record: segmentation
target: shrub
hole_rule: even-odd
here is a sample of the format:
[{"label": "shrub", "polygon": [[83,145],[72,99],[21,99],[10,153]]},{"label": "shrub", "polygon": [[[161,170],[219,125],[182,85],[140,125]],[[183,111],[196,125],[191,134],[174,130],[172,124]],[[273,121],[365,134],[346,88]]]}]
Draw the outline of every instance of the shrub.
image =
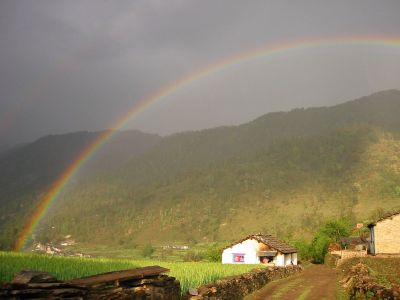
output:
[{"label": "shrub", "polygon": [[195,251],[191,250],[187,252],[184,257],[183,256],[184,261],[192,261],[196,262],[200,261],[204,259],[204,254],[202,252],[198,251]]},{"label": "shrub", "polygon": [[208,248],[205,253],[205,256],[207,260],[213,262],[217,262],[221,261],[222,253],[223,249],[220,247],[216,246],[212,246]]},{"label": "shrub", "polygon": [[302,239],[300,240],[298,240],[294,241],[294,246],[298,249],[298,253],[301,260],[309,260],[312,258],[311,251],[311,246],[306,240]]},{"label": "shrub", "polygon": [[147,257],[150,258],[154,252],[155,250],[150,243],[148,244],[146,244],[143,249],[142,252],[143,257]]},{"label": "shrub", "polygon": [[315,263],[324,263],[324,259],[326,254],[327,254],[329,245],[331,241],[331,238],[330,238],[324,234],[320,233],[318,233],[314,238],[311,244],[311,251],[312,261]]}]

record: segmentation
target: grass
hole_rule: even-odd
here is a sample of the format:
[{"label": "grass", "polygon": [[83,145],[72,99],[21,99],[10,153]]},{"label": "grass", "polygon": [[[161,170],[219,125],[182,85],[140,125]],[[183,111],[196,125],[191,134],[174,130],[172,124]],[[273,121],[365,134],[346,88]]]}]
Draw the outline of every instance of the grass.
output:
[{"label": "grass", "polygon": [[286,279],[288,278],[284,278],[281,280],[285,282],[285,284],[280,286],[276,291],[274,291],[271,297],[273,299],[281,299],[283,295],[285,295],[288,291],[303,282],[302,281],[300,278],[288,280]]},{"label": "grass", "polygon": [[59,279],[64,280],[72,279],[106,272],[154,265],[158,265],[170,269],[169,275],[177,278],[180,281],[183,294],[191,287],[197,287],[203,284],[209,283],[221,278],[247,272],[256,267],[260,267],[260,265],[224,265],[220,263],[206,262],[169,262],[150,260],[106,259],[108,258],[87,258],[65,257],[50,256],[34,254],[28,254],[9,252],[0,252],[0,281],[10,281],[15,273],[24,270],[44,271],[50,273]]},{"label": "grass", "polygon": [[349,298],[349,296],[347,292],[344,287],[343,287],[339,281],[337,281],[336,284],[336,296],[338,300],[348,300]]},{"label": "grass", "polygon": [[295,299],[297,300],[303,300],[307,299],[307,298],[311,291],[311,287],[306,287],[308,288],[305,288],[298,298]]}]

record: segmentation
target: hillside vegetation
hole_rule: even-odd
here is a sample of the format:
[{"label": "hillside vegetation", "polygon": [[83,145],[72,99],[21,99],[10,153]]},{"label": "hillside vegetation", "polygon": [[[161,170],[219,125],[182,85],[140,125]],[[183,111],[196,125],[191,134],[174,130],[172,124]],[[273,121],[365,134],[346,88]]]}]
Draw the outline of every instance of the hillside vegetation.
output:
[{"label": "hillside vegetation", "polygon": [[[35,238],[43,241],[54,240],[69,234],[85,245],[110,245],[129,248],[148,243],[163,244],[174,242],[195,243],[234,240],[253,232],[268,232],[288,240],[310,236],[323,222],[333,217],[347,217],[355,221],[367,220],[372,214],[398,207],[400,202],[400,91],[386,91],[332,107],[303,109],[267,114],[247,124],[177,134],[162,138],[157,137],[139,152],[133,150],[143,142],[120,146],[115,139],[109,146],[113,153],[119,149],[135,155],[115,155],[121,160],[94,159],[69,186],[45,219]],[[15,198],[12,193],[11,168],[2,170],[1,178],[9,178],[2,182],[1,204],[7,214],[2,212],[1,220],[2,248],[8,248],[21,225],[16,219],[23,220],[43,194],[53,176],[42,176],[41,185],[32,188],[25,183],[26,167],[22,166],[16,171],[17,185],[22,187]],[[74,151],[61,163],[50,164],[45,157],[58,156],[56,149],[45,147],[42,151],[44,159],[33,169],[57,173],[74,157]],[[15,160],[22,156],[14,150]],[[5,163],[2,157],[0,165]]]}]

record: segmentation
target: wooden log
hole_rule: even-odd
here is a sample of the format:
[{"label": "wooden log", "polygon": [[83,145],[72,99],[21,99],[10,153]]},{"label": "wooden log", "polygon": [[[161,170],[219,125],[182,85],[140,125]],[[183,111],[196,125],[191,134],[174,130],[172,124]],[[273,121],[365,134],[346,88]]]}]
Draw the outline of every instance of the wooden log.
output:
[{"label": "wooden log", "polygon": [[67,283],[60,282],[56,283],[30,283],[25,286],[28,288],[47,289],[67,288],[79,288],[79,286],[74,285]]},{"label": "wooden log", "polygon": [[109,284],[113,284],[130,280],[135,279],[145,278],[145,277],[158,275],[162,273],[169,272],[169,269],[164,268],[159,266],[150,266],[148,267],[118,271],[106,273],[101,274],[83,278],[71,280],[65,282],[74,285],[86,287],[87,286],[91,286]]}]

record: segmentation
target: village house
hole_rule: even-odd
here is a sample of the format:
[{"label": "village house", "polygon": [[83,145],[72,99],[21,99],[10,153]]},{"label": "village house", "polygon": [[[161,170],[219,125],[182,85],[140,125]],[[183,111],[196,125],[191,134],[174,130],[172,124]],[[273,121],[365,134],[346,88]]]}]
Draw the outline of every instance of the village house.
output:
[{"label": "village house", "polygon": [[361,237],[341,237],[340,239],[340,243],[344,249],[346,249],[360,251],[366,250],[368,246],[368,240],[363,236],[359,236]]},{"label": "village house", "polygon": [[396,254],[400,255],[400,211],[388,214],[381,218],[375,222],[369,224],[368,227],[370,231],[369,253],[373,255],[386,254]]},{"label": "village house", "polygon": [[222,255],[222,263],[227,264],[251,264],[268,263],[277,266],[297,265],[297,249],[285,243],[270,235],[256,234],[254,235],[250,235],[224,249]]}]

